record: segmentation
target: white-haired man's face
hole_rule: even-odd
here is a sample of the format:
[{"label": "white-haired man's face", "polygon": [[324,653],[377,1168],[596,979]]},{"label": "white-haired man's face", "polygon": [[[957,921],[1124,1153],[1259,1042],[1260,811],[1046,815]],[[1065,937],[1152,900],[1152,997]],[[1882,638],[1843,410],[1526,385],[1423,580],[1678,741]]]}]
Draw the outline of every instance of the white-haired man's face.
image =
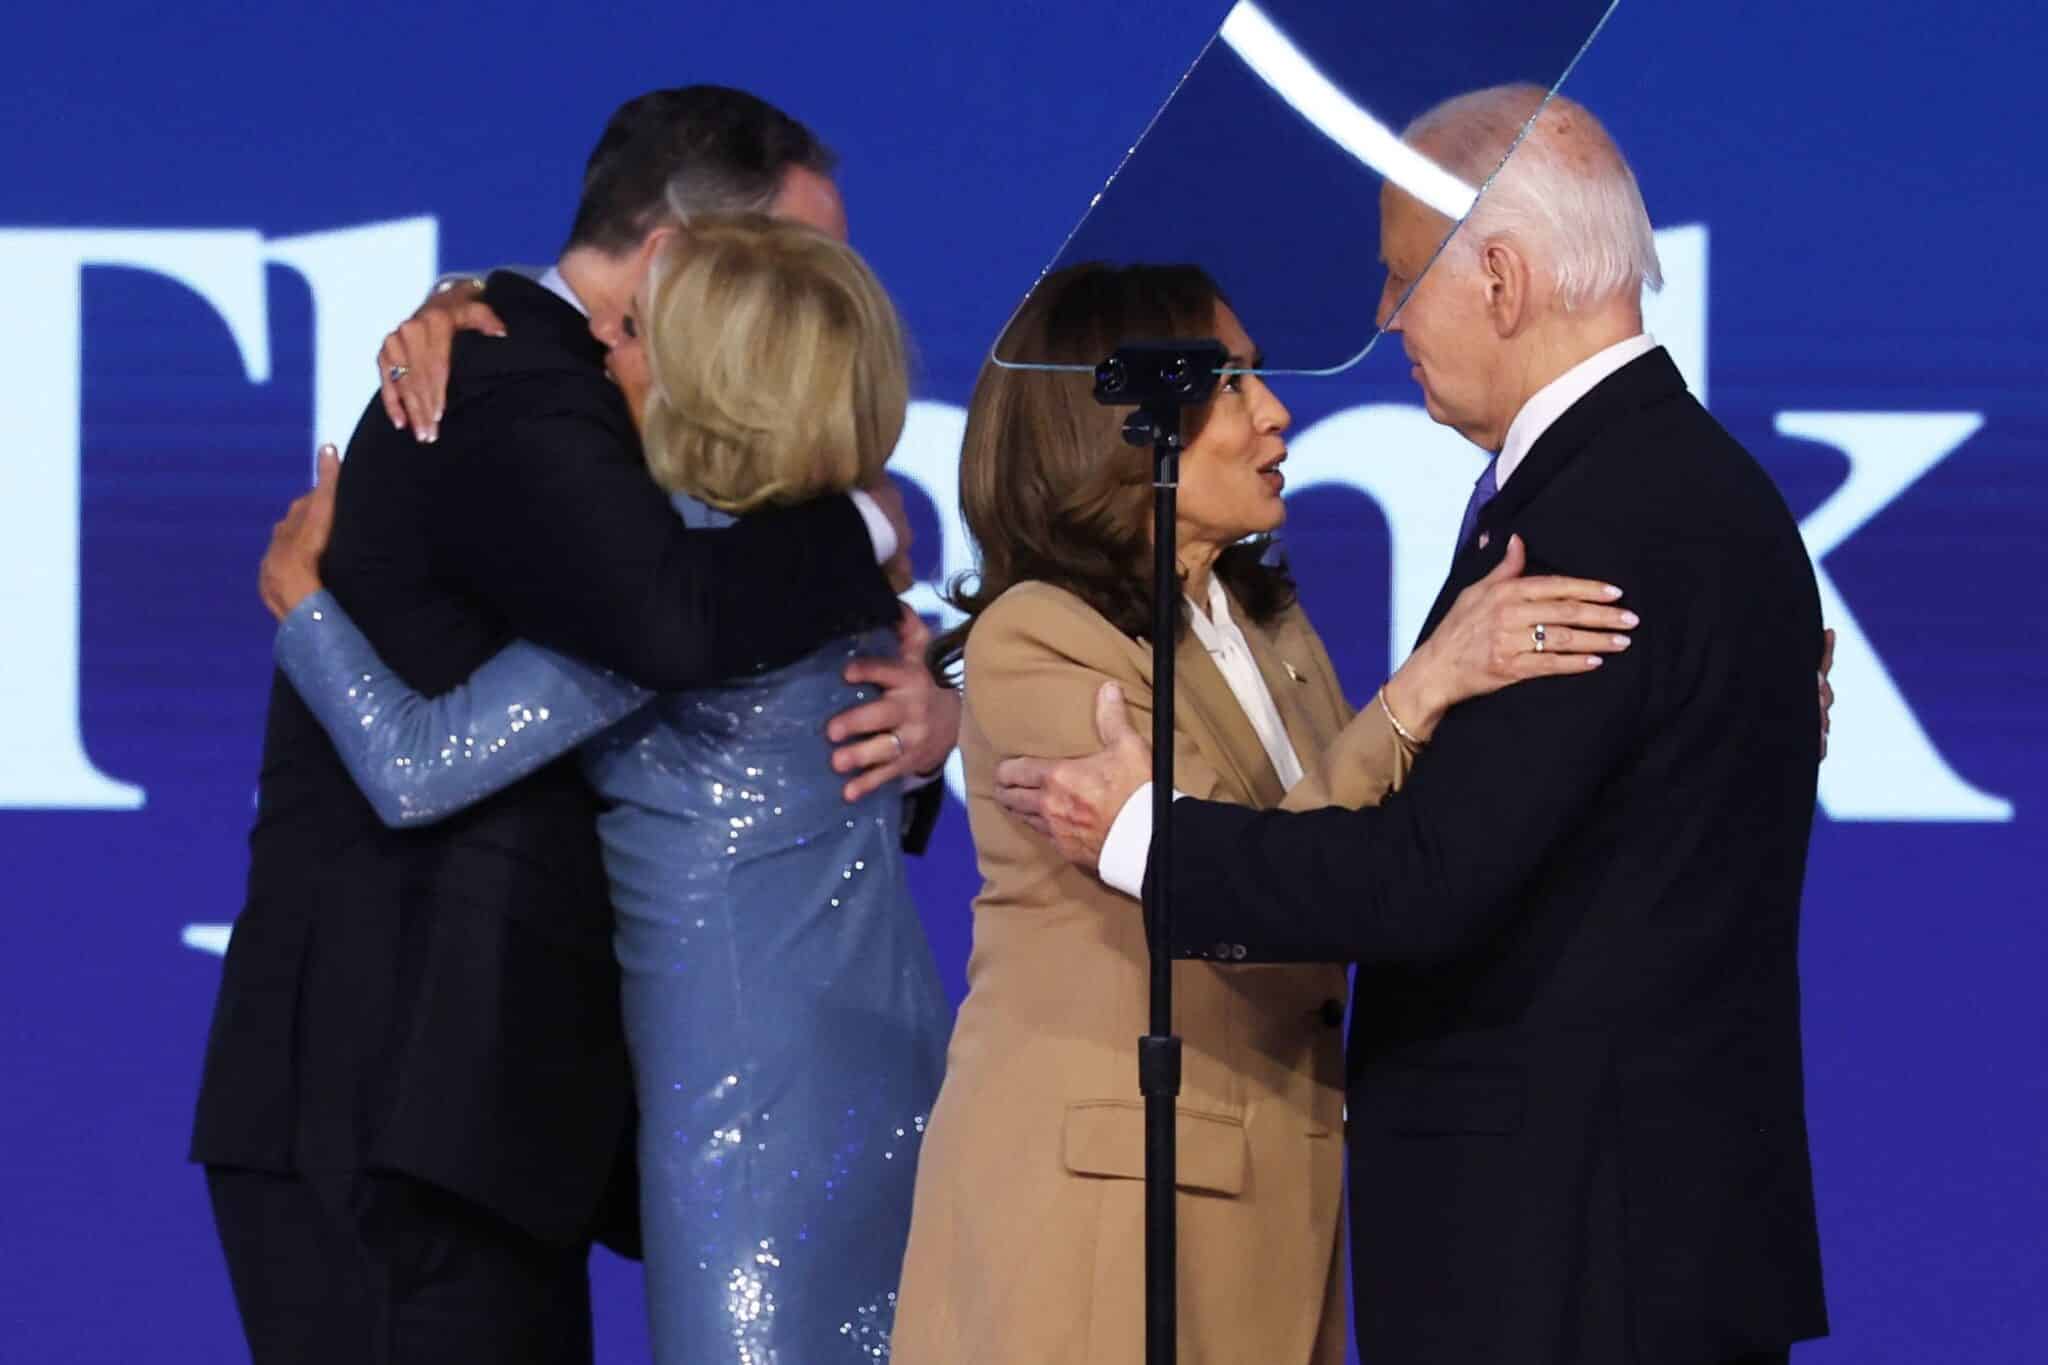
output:
[{"label": "white-haired man's face", "polygon": [[[1381,192],[1381,260],[1387,271],[1377,315],[1378,325],[1400,336],[1430,417],[1484,448],[1498,451],[1513,411],[1503,416],[1500,377],[1504,348],[1487,275],[1454,244],[1432,267],[1429,260],[1451,225],[1447,219],[1388,184]],[[1407,303],[1393,314],[1405,294]]]}]

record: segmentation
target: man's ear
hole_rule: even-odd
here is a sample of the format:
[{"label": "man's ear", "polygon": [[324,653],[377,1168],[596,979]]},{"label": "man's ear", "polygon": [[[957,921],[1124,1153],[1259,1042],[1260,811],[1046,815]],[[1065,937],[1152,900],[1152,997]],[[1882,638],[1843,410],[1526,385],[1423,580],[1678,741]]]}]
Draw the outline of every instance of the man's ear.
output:
[{"label": "man's ear", "polygon": [[643,239],[637,251],[640,274],[644,276],[647,266],[670,244],[681,236],[681,228],[674,224],[664,224],[649,231]]},{"label": "man's ear", "polygon": [[1513,242],[1503,238],[1496,238],[1485,243],[1480,252],[1479,271],[1486,290],[1486,306],[1497,337],[1505,340],[1517,335],[1532,315],[1532,293],[1534,278],[1527,259]]}]

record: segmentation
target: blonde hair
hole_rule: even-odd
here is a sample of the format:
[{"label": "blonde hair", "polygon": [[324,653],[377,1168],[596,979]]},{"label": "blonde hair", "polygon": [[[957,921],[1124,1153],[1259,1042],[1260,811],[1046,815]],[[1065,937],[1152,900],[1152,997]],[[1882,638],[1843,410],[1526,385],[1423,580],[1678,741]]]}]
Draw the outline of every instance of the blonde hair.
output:
[{"label": "blonde hair", "polygon": [[648,467],[658,483],[733,514],[843,491],[878,479],[902,431],[908,399],[907,361],[900,320],[887,294],[859,256],[844,244],[796,223],[749,214],[699,219],[688,226],[656,262],[643,327],[650,385],[641,431]]}]

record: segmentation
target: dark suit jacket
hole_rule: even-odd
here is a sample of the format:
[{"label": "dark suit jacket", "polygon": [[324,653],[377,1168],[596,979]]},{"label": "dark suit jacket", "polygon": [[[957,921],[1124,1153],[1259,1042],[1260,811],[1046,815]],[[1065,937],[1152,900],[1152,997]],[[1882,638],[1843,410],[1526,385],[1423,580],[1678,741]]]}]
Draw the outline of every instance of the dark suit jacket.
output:
[{"label": "dark suit jacket", "polygon": [[[431,828],[386,830],[356,790],[318,725],[281,674],[273,683],[247,894],[226,958],[201,1087],[191,1155],[207,1163],[276,1171],[374,1168],[400,1171],[451,1189],[552,1242],[573,1244],[609,1227],[629,1243],[631,1097],[593,795],[567,758]],[[323,578],[348,612],[406,682],[430,695],[449,689],[517,635],[611,666],[650,688],[682,688],[795,659],[837,634],[894,620],[897,611],[857,512],[843,497],[753,517],[728,530],[687,530],[647,475],[629,414],[581,315],[538,284],[500,272],[486,294],[510,335],[459,339],[441,443],[421,448],[372,402],[351,441]]]},{"label": "dark suit jacket", "polygon": [[1794,520],[1763,470],[1697,403],[1661,349],[1624,367],[1567,412],[1533,447],[1461,551],[1424,634],[1436,627],[1457,593],[1497,565],[1511,531],[1524,536],[1534,573],[1559,572],[1619,583],[1643,620],[1632,648],[1590,675],[1529,682],[1455,708],[1418,760],[1405,789],[1372,810],[1274,814],[1187,800],[1175,805],[1171,867],[1177,943],[1268,959],[1345,958],[1359,963],[1348,1067],[1356,1315],[1364,1360],[1392,1365],[1679,1365],[1766,1350],[1826,1332],[1803,1104],[1797,965],[1799,909],[1819,759],[1815,670],[1822,632],[1814,578]]}]

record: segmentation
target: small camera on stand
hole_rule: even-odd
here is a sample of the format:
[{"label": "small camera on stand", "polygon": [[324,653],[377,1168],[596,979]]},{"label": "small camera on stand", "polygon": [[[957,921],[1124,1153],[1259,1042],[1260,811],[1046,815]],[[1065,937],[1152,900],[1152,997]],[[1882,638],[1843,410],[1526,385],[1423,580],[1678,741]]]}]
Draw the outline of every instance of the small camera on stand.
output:
[{"label": "small camera on stand", "polygon": [[1179,408],[1208,401],[1218,383],[1219,373],[1229,362],[1223,343],[1213,339],[1134,342],[1123,346],[1095,367],[1094,398],[1100,403],[1113,406],[1135,405],[1137,409],[1124,424],[1123,438],[1132,445],[1179,445]]},{"label": "small camera on stand", "polygon": [[1094,397],[1107,405],[1188,404],[1206,401],[1217,383],[1218,372],[1229,363],[1223,343],[1212,339],[1133,342],[1121,347],[1095,367]]}]

